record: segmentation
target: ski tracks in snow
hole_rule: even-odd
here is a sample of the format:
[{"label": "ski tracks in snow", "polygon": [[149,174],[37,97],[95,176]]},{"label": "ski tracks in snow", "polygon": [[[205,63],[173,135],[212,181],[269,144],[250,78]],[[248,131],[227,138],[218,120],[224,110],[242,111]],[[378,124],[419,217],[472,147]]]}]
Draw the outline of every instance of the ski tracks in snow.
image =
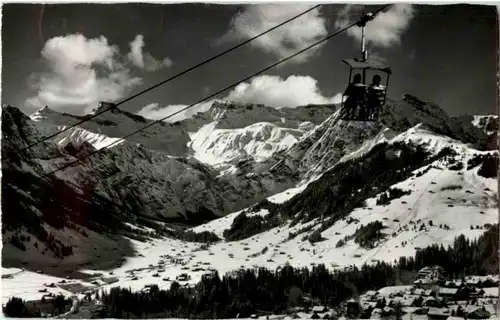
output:
[{"label": "ski tracks in snow", "polygon": [[[367,258],[363,262],[363,264],[370,260],[380,252],[380,250],[384,249],[389,241],[392,239],[392,234],[398,230],[402,226],[407,224],[411,221],[415,219],[419,210],[420,206],[420,201],[427,192],[429,188],[432,184],[430,183],[444,173],[445,169],[441,168],[439,173],[437,173],[420,193],[410,210],[408,216],[403,220],[400,219],[400,222],[392,230],[389,234],[387,238],[383,242],[376,250],[373,254],[367,254]],[[405,216],[405,213],[402,213],[398,218]]]}]

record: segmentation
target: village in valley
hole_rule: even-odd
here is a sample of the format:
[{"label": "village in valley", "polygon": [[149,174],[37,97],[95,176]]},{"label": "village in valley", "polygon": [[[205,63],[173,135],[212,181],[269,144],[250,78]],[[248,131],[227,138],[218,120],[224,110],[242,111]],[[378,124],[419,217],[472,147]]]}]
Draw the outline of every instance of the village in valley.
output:
[{"label": "village in valley", "polygon": [[473,319],[496,319],[496,307],[498,300],[499,275],[475,276],[468,276],[461,279],[447,280],[446,273],[442,266],[422,267],[412,285],[406,286],[396,286],[386,287],[376,291],[368,291],[356,298],[352,298],[344,303],[340,310],[331,310],[323,306],[314,306],[310,311],[302,308],[294,308],[293,319],[392,319],[415,320],[440,319],[444,320]]}]

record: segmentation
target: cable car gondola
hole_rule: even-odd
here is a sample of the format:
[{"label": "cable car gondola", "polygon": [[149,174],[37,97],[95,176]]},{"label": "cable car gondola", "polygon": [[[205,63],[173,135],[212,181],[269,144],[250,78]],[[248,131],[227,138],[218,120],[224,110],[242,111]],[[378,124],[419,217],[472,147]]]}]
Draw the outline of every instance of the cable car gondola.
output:
[{"label": "cable car gondola", "polygon": [[[380,107],[385,103],[389,79],[392,72],[390,67],[377,60],[368,58],[368,53],[365,46],[365,29],[366,23],[374,19],[374,15],[368,12],[358,21],[357,26],[362,28],[362,59],[354,58],[342,60],[350,67],[349,78],[349,84],[342,97],[342,101],[340,119],[347,121],[377,121]],[[367,75],[373,75],[371,83],[367,86]],[[381,73],[386,77],[385,85],[382,85],[382,78]],[[353,71],[361,71],[358,73],[356,72],[353,77]]]}]

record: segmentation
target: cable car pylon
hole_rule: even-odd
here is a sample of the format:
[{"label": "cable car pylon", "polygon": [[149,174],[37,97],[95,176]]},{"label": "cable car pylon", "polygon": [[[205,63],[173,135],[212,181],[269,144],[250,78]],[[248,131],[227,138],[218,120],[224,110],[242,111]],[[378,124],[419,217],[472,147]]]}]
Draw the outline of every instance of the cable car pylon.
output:
[{"label": "cable car pylon", "polygon": [[[370,13],[363,13],[363,15],[355,25],[361,28],[361,58],[354,58],[342,60],[350,67],[348,86],[342,97],[342,102],[340,116],[341,119],[347,121],[377,121],[380,108],[385,104],[389,78],[392,72],[389,66],[384,64],[379,61],[369,58],[366,46],[366,40],[365,29],[370,21],[374,20],[376,14]],[[367,86],[367,72],[371,70],[374,74],[371,83]],[[381,85],[382,76],[378,73],[385,73],[386,77],[386,81],[385,85]],[[355,73],[352,78],[353,70],[361,70],[361,73]]]}]

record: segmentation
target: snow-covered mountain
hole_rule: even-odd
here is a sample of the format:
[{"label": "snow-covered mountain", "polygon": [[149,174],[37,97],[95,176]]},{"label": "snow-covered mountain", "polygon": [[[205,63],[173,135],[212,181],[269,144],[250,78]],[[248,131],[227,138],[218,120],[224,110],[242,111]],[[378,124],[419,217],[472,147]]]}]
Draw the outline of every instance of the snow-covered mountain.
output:
[{"label": "snow-covered mountain", "polygon": [[[80,119],[45,108],[28,117],[14,107],[4,106],[2,116],[2,147],[4,258],[13,267],[24,261],[39,268],[45,263],[44,272],[52,273],[51,264],[67,267],[98,269],[111,268],[111,258],[121,263],[112,267],[120,282],[112,285],[139,287],[151,280],[155,263],[167,255],[183,260],[185,265],[164,266],[163,271],[173,277],[204,262],[223,272],[243,266],[278,266],[288,261],[295,266],[323,263],[333,268],[379,260],[391,261],[400,256],[413,255],[417,249],[432,243],[448,244],[459,234],[476,237],[497,220],[496,177],[498,154],[491,145],[492,127],[473,117],[450,117],[435,105],[406,94],[401,100],[389,100],[376,124],[341,120],[336,106],[307,106],[279,110],[260,105],[240,105],[228,102],[216,102],[208,111],[176,123],[162,123],[98,153],[74,166],[56,173],[56,178],[42,180],[40,176],[86,153],[91,152],[152,121],[118,109],[99,116],[21,154],[19,149]],[[223,238],[204,249],[191,240],[208,236]],[[139,282],[125,275],[131,269],[146,268]],[[191,233],[173,232],[180,224],[191,223]],[[145,242],[129,239],[155,234],[159,237]],[[195,273],[191,281],[198,281],[202,273]],[[67,256],[61,261],[54,255]],[[139,252],[144,256],[131,258]]]},{"label": "snow-covered mountain", "polygon": [[[275,152],[283,150],[296,143],[303,134],[322,122],[334,112],[335,107],[330,105],[318,106],[314,105],[280,110],[260,105],[239,105],[228,102],[216,102],[207,113],[196,115],[193,120],[183,122],[193,131],[190,135],[191,139],[190,146],[193,156],[202,162],[216,167],[222,164],[231,163],[235,164],[242,159],[251,158],[258,162],[262,161],[271,156]],[[192,123],[203,124],[201,127]]]}]

